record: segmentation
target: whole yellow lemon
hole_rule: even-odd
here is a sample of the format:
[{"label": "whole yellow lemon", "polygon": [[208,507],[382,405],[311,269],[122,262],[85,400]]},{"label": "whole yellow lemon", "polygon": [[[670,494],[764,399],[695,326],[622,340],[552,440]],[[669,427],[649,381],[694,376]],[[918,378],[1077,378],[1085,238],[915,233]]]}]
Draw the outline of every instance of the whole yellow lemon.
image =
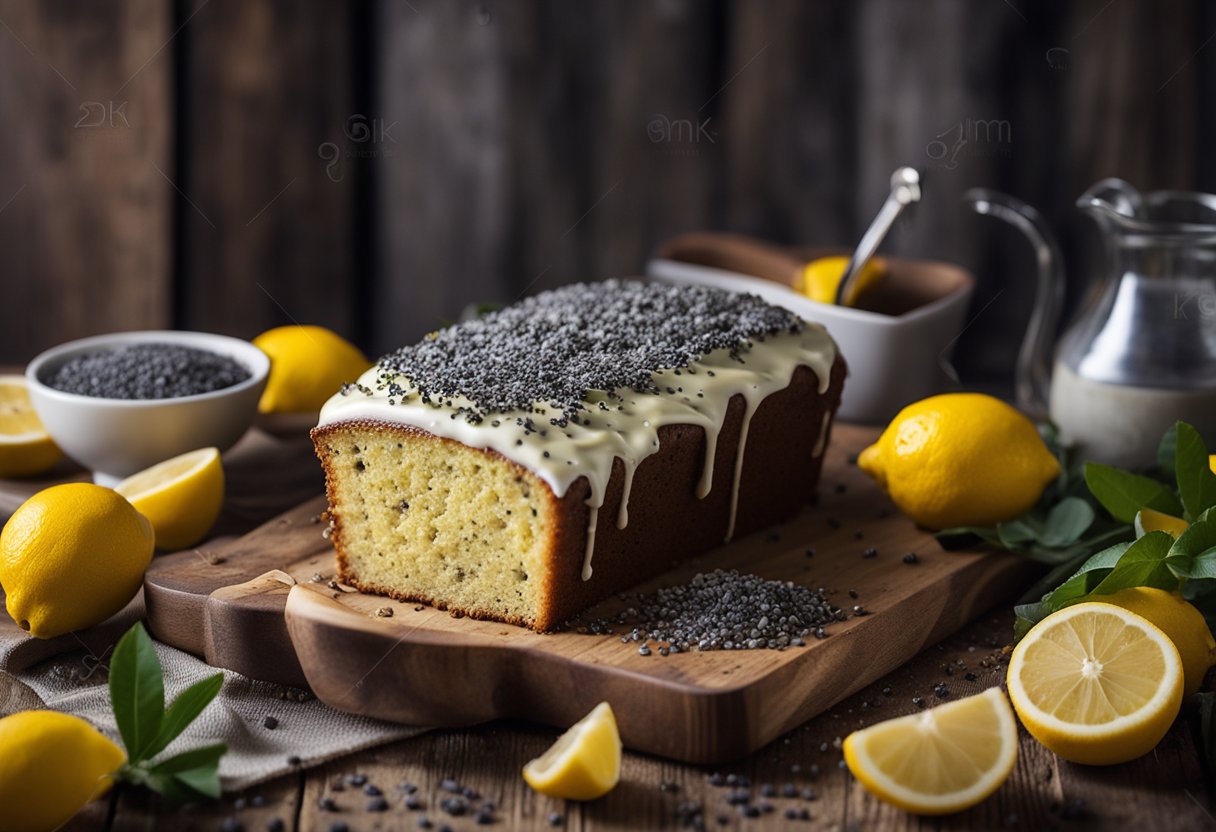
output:
[{"label": "whole yellow lemon", "polygon": [[372,365],[359,349],[332,331],[320,326],[293,325],[274,328],[256,337],[252,343],[264,351],[271,360],[271,367],[266,387],[259,403],[260,413],[313,413],[318,411],[328,398],[338,391],[342,384],[354,381]]},{"label": "whole yellow lemon", "polygon": [[1185,679],[1184,695],[1189,696],[1199,691],[1208,669],[1216,662],[1216,642],[1202,613],[1178,594],[1152,587],[1132,587],[1106,596],[1094,596],[1091,600],[1114,604],[1137,614],[1151,622],[1166,634],[1175,645],[1182,661]]},{"label": "whole yellow lemon", "polygon": [[920,525],[932,529],[970,525],[985,525],[1014,519],[1029,510],[1061,471],[1056,457],[1046,447],[1032,422],[1013,407],[991,396],[971,393],[936,395],[905,407],[886,428],[877,441],[859,455],[858,466],[876,479],[903,513]]},{"label": "whole yellow lemon", "polygon": [[125,762],[126,756],[122,749],[82,719],[55,711],[37,710],[20,712],[0,719],[0,828],[7,832],[47,832],[61,826],[90,801],[104,794],[111,786],[114,774]]},{"label": "whole yellow lemon", "polygon": [[0,533],[0,584],[5,589],[7,611],[20,626],[38,638],[50,638],[97,624],[121,610],[138,591],[153,552],[154,534],[151,525],[127,500],[111,489],[89,483],[73,483],[51,487],[32,496],[14,513]]}]

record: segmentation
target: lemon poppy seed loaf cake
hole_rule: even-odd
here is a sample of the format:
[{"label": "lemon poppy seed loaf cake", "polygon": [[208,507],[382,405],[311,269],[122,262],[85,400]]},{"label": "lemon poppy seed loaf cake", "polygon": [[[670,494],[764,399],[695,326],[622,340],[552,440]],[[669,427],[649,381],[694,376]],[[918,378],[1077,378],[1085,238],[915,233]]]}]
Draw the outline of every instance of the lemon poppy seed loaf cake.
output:
[{"label": "lemon poppy seed loaf cake", "polygon": [[813,497],[846,369],[827,331],[757,297],[708,288],[608,281],[573,285],[536,295],[504,310],[432,334],[420,343],[390,354],[327,402],[312,436],[325,473],[340,579],[361,590],[547,631],[611,594],[667,569],[674,563],[790,516]]}]

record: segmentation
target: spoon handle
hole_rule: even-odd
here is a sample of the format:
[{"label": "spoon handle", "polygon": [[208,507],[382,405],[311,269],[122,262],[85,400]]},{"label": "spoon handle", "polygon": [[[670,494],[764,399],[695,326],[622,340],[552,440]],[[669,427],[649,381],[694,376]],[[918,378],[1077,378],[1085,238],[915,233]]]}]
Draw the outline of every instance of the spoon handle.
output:
[{"label": "spoon handle", "polygon": [[872,258],[896,220],[905,207],[921,198],[919,173],[911,167],[900,167],[891,176],[891,191],[875,218],[863,235],[846,268],[844,275],[837,287],[835,301],[836,305],[846,305],[845,300],[850,297],[851,290],[866,263]]}]

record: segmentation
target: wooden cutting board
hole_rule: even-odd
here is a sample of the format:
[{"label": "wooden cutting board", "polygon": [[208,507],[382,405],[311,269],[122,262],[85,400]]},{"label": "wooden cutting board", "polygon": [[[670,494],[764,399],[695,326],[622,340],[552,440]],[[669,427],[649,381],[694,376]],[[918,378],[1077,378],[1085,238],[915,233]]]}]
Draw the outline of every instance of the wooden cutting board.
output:
[{"label": "wooden cutting board", "polygon": [[[1017,590],[1034,573],[1031,564],[1006,554],[947,552],[900,514],[849,458],[875,438],[873,430],[842,425],[835,428],[820,488],[819,504],[780,527],[733,542],[638,588],[643,591],[688,580],[698,571],[732,568],[828,590],[833,604],[848,609],[860,604],[867,613],[827,627],[828,638],[784,651],[722,651],[643,656],[616,635],[540,634],[509,625],[459,618],[427,606],[362,594],[333,583],[336,562],[319,516],[325,507],[322,497],[305,502],[242,537],[156,559],[144,584],[150,627],[158,638],[252,677],[310,687],[322,701],[346,711],[407,723],[455,726],[514,716],[567,727],[604,699],[613,705],[626,746],[694,763],[721,762],[746,755],[895,668]],[[621,607],[615,598],[590,613],[607,616]],[[909,551],[917,554],[915,565],[902,560]]]}]

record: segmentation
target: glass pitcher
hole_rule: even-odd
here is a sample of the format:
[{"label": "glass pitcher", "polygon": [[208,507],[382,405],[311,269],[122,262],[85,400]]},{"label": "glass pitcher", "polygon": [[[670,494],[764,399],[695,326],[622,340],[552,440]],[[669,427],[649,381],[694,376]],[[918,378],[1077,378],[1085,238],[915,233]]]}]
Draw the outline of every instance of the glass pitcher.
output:
[{"label": "glass pitcher", "polygon": [[1130,467],[1152,465],[1161,435],[1178,419],[1193,424],[1216,452],[1216,195],[1163,190],[1142,194],[1121,179],[1107,179],[1090,188],[1075,204],[1095,220],[1104,237],[1107,263],[1075,320],[1055,345],[1052,341],[1064,298],[1063,267],[1058,247],[1039,212],[1014,197],[982,189],[970,190],[964,197],[975,211],[1005,220],[1021,230],[1034,246],[1038,268],[1036,305],[1017,361],[1016,383],[1017,405],[1036,417],[1048,416],[1059,427],[1063,441],[1080,447],[1082,458]]}]

